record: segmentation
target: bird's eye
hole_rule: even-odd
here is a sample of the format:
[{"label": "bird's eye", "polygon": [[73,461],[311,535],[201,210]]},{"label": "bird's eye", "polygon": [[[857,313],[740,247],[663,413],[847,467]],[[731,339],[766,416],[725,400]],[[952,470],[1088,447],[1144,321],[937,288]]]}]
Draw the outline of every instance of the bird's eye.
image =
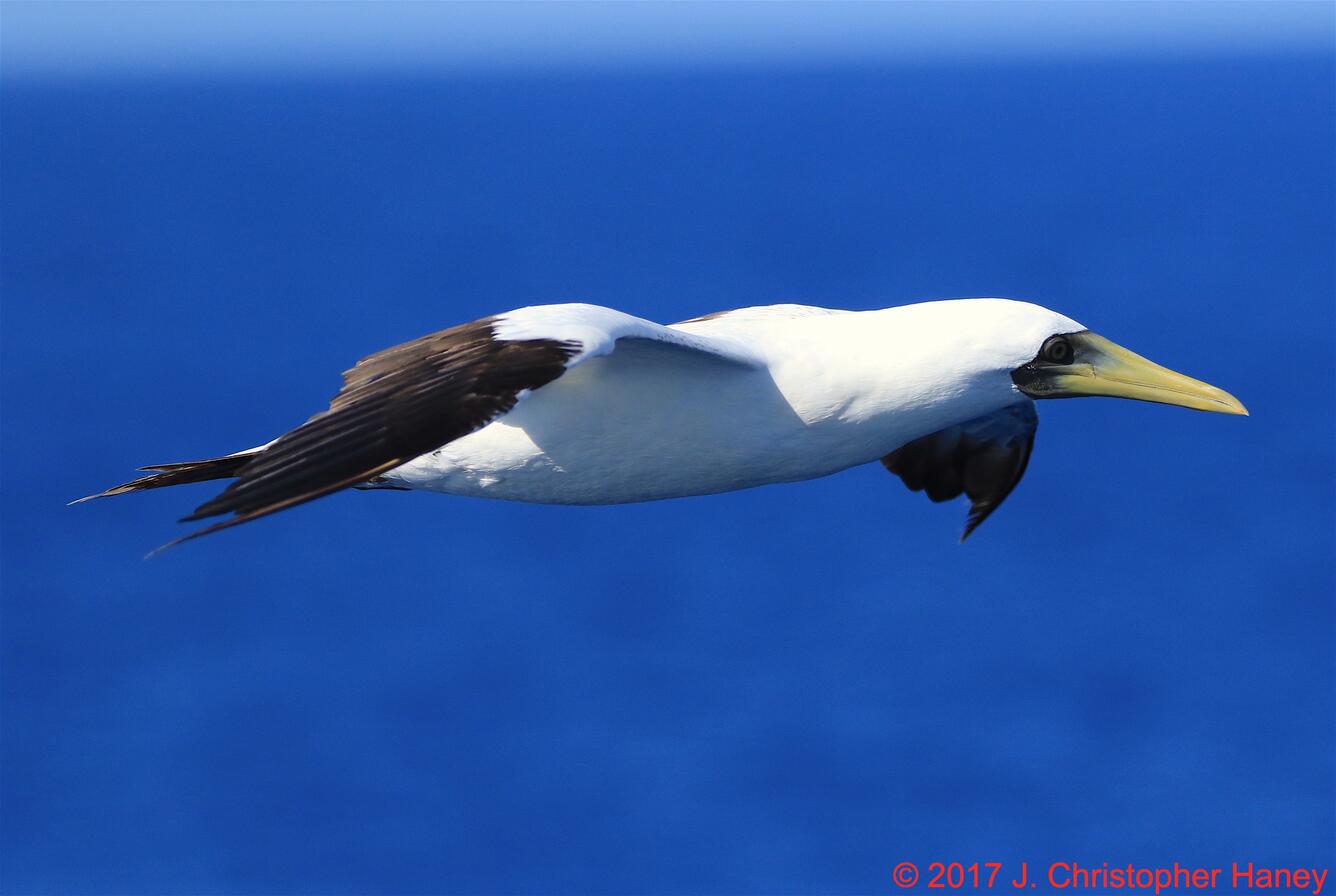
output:
[{"label": "bird's eye", "polygon": [[1071,363],[1074,358],[1074,350],[1070,342],[1064,336],[1054,336],[1047,339],[1041,349],[1040,355],[1043,360],[1050,363],[1063,365]]}]

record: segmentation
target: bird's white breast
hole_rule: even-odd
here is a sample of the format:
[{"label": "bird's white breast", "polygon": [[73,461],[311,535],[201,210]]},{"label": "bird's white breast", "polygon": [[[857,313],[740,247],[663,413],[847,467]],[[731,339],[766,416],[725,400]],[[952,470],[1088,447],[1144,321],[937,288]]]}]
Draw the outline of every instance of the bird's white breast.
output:
[{"label": "bird's white breast", "polygon": [[395,470],[385,478],[413,488],[541,503],[584,504],[621,503],[703,494],[817,477],[878,459],[907,441],[1015,400],[998,389],[980,389],[971,372],[943,362],[939,347],[909,339],[884,312],[740,315],[678,325],[684,332],[740,338],[767,363],[750,369],[656,343],[626,339],[608,356],[591,359],[535,392],[499,420]]}]

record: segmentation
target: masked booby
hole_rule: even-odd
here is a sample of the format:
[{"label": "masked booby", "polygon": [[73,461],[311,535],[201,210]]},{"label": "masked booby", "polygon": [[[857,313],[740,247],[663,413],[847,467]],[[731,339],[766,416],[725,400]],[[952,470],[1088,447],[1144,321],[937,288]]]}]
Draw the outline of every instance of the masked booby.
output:
[{"label": "masked booby", "polygon": [[218,478],[235,480],[182,521],[227,517],[172,544],[262,517],[347,488],[401,489],[554,504],[612,504],[708,494],[819,477],[878,460],[910,488],[940,502],[965,494],[971,503],[962,541],[996,509],[1020,481],[1030,457],[1037,425],[1036,400],[1087,396],[1121,397],[1246,416],[1240,401],[1218,388],[1166,369],[1041,306],[1008,299],[961,299],[855,312],[798,305],[741,308],[665,326],[589,303],[531,306],[456,326],[369,355],[349,370],[328,408],[265,445],[221,457],[140,468],[150,474],[82,500]]}]

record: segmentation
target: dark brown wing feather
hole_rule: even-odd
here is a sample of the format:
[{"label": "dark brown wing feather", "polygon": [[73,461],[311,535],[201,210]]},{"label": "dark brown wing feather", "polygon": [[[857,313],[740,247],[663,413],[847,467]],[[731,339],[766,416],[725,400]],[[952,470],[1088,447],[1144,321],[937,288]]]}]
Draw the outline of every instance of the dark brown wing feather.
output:
[{"label": "dark brown wing feather", "polygon": [[235,516],[184,537],[173,544],[264,516],[363,482],[471,432],[513,408],[522,390],[539,388],[560,376],[567,361],[581,349],[578,343],[549,340],[500,341],[493,337],[493,318],[484,319],[448,329],[370,355],[344,374],[344,385],[327,409],[274,442],[235,472],[236,482],[182,520],[192,521],[229,513]]},{"label": "dark brown wing feather", "polygon": [[76,504],[99,498],[164,487],[235,477],[240,469],[248,463],[253,454],[249,452],[240,454],[208,459],[147,466],[139,468],[141,472],[153,471],[149,475],[140,477],[125,483],[70,502]]},{"label": "dark brown wing feather", "polygon": [[1029,462],[1038,421],[1032,403],[1009,406],[995,414],[942,430],[911,442],[882,458],[883,465],[913,491],[923,491],[935,502],[950,500],[964,494],[971,500],[971,507],[961,541],[966,539],[1006,498],[1020,481]]}]

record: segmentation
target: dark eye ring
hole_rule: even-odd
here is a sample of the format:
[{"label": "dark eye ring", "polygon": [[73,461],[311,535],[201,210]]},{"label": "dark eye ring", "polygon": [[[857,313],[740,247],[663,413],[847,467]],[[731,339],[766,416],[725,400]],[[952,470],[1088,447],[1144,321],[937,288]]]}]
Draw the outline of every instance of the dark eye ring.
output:
[{"label": "dark eye ring", "polygon": [[1041,350],[1041,355],[1044,360],[1050,363],[1063,365],[1071,363],[1074,358],[1074,350],[1070,342],[1064,336],[1053,336],[1046,341]]}]

